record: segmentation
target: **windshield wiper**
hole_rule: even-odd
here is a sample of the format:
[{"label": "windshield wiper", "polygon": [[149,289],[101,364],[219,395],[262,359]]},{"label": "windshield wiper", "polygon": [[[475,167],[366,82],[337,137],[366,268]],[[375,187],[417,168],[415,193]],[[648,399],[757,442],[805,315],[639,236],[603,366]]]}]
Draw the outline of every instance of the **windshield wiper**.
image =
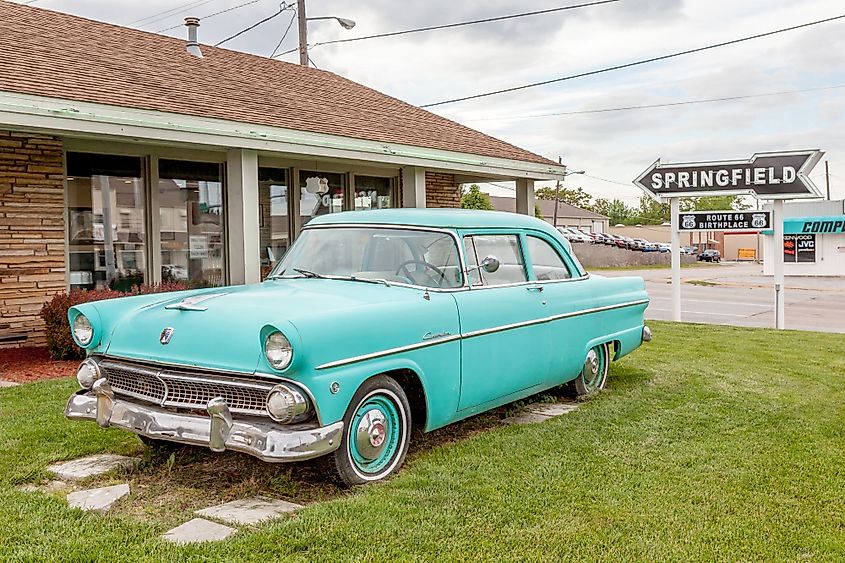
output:
[{"label": "windshield wiper", "polygon": [[336,278],[337,279],[344,279],[346,280],[360,282],[376,284],[382,284],[388,287],[391,287],[388,281],[384,279],[378,278],[363,278],[352,276],[344,276],[346,277]]},{"label": "windshield wiper", "polygon": [[309,270],[298,268],[290,268],[294,271],[308,278],[316,278],[325,279],[327,277]]}]

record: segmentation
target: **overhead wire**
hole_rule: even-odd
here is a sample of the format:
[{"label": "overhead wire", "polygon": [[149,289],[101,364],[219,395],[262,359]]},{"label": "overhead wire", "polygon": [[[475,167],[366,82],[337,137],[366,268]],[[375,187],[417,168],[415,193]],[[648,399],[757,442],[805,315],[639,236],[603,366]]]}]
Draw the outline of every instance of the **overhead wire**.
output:
[{"label": "overhead wire", "polygon": [[845,84],[776,92],[729,96],[717,98],[698,99],[664,103],[596,109],[580,110],[516,116],[508,116],[473,118],[467,118],[462,121],[504,121],[530,119],[547,117],[607,113],[612,112],[670,107],[708,103],[724,102],[756,98],[806,93],[845,88]]},{"label": "overhead wire", "polygon": [[[249,0],[249,1],[203,16],[199,18],[202,21],[207,20],[216,16],[236,10],[246,6],[254,4],[259,2],[263,0]],[[182,27],[183,24],[180,23],[157,31],[157,33],[162,33],[176,29]]]},{"label": "overhead wire", "polygon": [[278,43],[272,52],[269,58],[273,58],[287,36],[291,28],[293,23],[297,16],[297,12],[294,7],[292,10],[292,15],[288,25],[281,37]]},{"label": "overhead wire", "polygon": [[557,78],[471,95],[420,105],[421,108],[427,108],[518,91],[590,76],[652,63],[723,47],[770,36],[826,23],[845,18],[845,14],[753,35],[700,47],[626,63],[592,70]]},{"label": "overhead wire", "polygon": [[[314,47],[332,44],[352,42],[403,35],[458,27],[500,21],[524,17],[546,14],[575,9],[619,2],[621,0],[596,0],[596,1],[541,10],[506,15],[467,21],[408,29],[365,36],[318,42],[308,47]],[[278,54],[279,57],[295,51],[298,49],[292,49]]]},{"label": "overhead wire", "polygon": [[282,2],[278,11],[270,16],[266,17],[228,37],[218,42],[213,45],[216,47],[221,45],[244,34],[269,21],[275,18],[291,7]]},{"label": "overhead wire", "polygon": [[181,4],[177,7],[166,10],[141,18],[132,21],[125,24],[128,26],[137,25],[135,24],[147,25],[161,19],[165,19],[186,10],[193,9],[212,2],[216,0],[192,0],[192,1]]}]

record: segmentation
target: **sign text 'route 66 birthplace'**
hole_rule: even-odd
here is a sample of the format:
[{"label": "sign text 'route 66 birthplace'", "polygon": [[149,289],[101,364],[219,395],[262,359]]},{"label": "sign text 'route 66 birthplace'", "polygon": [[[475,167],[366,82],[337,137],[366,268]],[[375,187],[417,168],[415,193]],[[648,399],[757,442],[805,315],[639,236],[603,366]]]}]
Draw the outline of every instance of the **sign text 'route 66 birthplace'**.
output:
[{"label": "sign text 'route 66 birthplace'", "polygon": [[690,163],[662,164],[659,159],[633,182],[656,198],[713,196],[749,194],[760,199],[784,199],[821,197],[821,193],[807,176],[824,154],[818,150],[758,153],[747,160],[712,162],[708,163],[698,162]]}]

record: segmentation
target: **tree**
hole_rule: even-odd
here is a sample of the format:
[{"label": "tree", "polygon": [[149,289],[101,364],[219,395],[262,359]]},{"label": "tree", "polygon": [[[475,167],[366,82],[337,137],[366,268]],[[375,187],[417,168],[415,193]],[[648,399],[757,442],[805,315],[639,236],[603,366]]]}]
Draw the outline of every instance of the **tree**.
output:
[{"label": "tree", "polygon": [[727,196],[715,196],[707,197],[685,198],[681,200],[681,209],[684,211],[706,211],[729,210],[737,210],[739,211],[749,209],[750,205],[740,196],[729,195]]},{"label": "tree", "polygon": [[618,199],[610,200],[603,198],[598,198],[593,206],[591,206],[591,210],[597,213],[607,216],[611,225],[622,223],[624,224],[634,214],[634,210],[628,207],[623,201]]},{"label": "tree", "polygon": [[480,191],[480,186],[473,184],[468,188],[470,189],[461,196],[461,208],[466,209],[489,210],[494,210],[494,207],[488,194]]},{"label": "tree", "polygon": [[669,221],[670,217],[670,205],[667,203],[661,203],[655,200],[651,197],[647,195],[642,195],[639,201],[639,205],[635,212],[635,217],[632,217],[633,221],[628,222],[635,224],[659,224]]},{"label": "tree", "polygon": [[535,217],[542,220],[545,220],[544,216],[540,207],[539,204],[535,203],[534,210]]},{"label": "tree", "polygon": [[[593,197],[580,187],[576,189],[559,188],[559,201],[584,209],[590,209],[590,203]],[[554,200],[557,193],[557,187],[543,187],[535,189],[535,196],[539,199]]]}]

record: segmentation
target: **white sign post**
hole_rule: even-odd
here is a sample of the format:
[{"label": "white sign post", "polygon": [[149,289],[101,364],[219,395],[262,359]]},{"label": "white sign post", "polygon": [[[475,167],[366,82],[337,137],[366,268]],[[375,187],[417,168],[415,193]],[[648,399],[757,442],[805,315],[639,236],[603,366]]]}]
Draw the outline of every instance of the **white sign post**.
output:
[{"label": "white sign post", "polygon": [[692,163],[664,164],[658,160],[639,176],[633,183],[658,201],[670,203],[671,215],[672,318],[676,321],[681,321],[680,254],[680,197],[739,195],[750,195],[759,199],[771,199],[773,203],[774,255],[775,325],[777,329],[785,329],[783,237],[784,233],[783,202],[787,199],[812,198],[821,197],[821,193],[809,178],[809,173],[825,153],[818,150],[757,153],[749,159],[706,163]]}]

